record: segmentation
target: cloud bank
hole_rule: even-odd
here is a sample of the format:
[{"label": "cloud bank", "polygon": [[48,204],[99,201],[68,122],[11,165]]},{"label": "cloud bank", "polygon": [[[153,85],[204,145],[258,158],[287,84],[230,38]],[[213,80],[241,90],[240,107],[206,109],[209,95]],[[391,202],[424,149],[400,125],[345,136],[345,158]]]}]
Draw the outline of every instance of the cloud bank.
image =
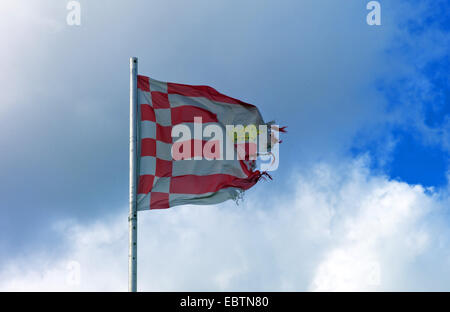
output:
[{"label": "cloud bank", "polygon": [[[449,200],[448,193],[388,179],[370,172],[367,157],[343,163],[338,167],[323,163],[293,175],[285,191],[262,200],[257,193],[251,193],[239,207],[230,202],[210,207],[187,206],[161,211],[144,212],[139,215],[139,289],[150,291],[232,291],[369,290],[447,290],[450,283],[450,242],[446,222]],[[0,291],[25,290],[84,290],[125,291],[127,286],[127,217],[125,213],[87,225],[66,222],[55,224],[55,234],[64,236],[66,252],[55,256],[43,252],[22,257],[3,267],[0,272]]]}]

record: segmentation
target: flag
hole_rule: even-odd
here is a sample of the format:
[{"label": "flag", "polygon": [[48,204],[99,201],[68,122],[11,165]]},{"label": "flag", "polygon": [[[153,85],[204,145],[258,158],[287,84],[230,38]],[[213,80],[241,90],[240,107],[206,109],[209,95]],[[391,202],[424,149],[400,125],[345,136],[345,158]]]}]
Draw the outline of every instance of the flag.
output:
[{"label": "flag", "polygon": [[[138,89],[138,169],[137,210],[162,209],[185,204],[214,204],[239,197],[241,193],[256,184],[265,173],[255,169],[255,161],[253,155],[256,151],[255,146],[251,146],[248,132],[244,137],[244,146],[239,146],[239,142],[233,141],[230,146],[235,147],[237,157],[221,159],[227,151],[225,147],[227,142],[205,138],[198,139],[199,130],[202,137],[206,132],[211,137],[213,131],[206,131],[206,127],[226,134],[229,128],[235,125],[254,125],[258,132],[258,127],[265,124],[258,109],[254,106],[225,95],[208,86],[197,86],[163,82],[139,75],[137,83]],[[198,135],[177,138],[172,134],[181,135],[181,130]],[[204,155],[205,150],[213,155]],[[175,156],[174,151],[184,157]],[[233,134],[234,139],[241,133]],[[270,150],[271,140],[267,144]],[[238,155],[240,150],[244,155]]]}]

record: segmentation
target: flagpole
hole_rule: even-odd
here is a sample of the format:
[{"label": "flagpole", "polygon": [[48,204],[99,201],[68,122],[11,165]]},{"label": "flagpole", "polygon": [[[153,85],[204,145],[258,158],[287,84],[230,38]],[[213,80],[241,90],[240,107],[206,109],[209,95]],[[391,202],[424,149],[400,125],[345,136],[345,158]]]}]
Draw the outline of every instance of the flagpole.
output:
[{"label": "flagpole", "polygon": [[128,288],[129,292],[137,292],[137,194],[136,196],[137,191],[136,187],[137,183],[137,116],[138,108],[137,85],[138,59],[135,57],[131,57],[130,60],[130,134],[129,157],[129,216],[128,220],[129,226],[129,257],[128,261],[129,271],[129,279]]}]

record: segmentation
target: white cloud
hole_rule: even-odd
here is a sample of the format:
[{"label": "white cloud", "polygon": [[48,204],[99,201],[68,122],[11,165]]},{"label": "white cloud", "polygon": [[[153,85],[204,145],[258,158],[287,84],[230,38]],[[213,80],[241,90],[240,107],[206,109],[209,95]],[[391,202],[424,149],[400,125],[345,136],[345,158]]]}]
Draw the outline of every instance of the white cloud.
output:
[{"label": "white cloud", "polygon": [[[428,189],[371,175],[363,158],[337,167],[321,164],[293,176],[292,197],[289,189],[268,201],[259,199],[253,192],[240,207],[231,203],[210,207],[181,207],[167,210],[141,213],[139,225],[139,289],[144,290],[192,290],[410,290],[433,289],[446,290],[450,289],[449,268],[450,260],[448,234],[443,218],[448,200],[447,195]],[[125,213],[87,226],[81,226],[70,222],[56,225],[56,232],[66,236],[66,245],[71,247],[66,254],[53,257],[44,253],[23,257],[19,262],[15,261],[0,271],[0,290],[127,290],[127,217]],[[79,286],[75,268],[78,262],[80,266]]]}]

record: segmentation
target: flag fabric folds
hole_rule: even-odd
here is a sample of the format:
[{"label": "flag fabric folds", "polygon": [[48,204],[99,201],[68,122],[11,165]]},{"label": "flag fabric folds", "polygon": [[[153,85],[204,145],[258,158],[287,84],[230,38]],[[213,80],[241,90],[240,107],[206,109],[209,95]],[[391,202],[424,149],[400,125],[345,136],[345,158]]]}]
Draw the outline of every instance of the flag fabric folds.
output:
[{"label": "flag fabric folds", "polygon": [[[220,160],[216,159],[193,159],[195,158],[176,160],[172,155],[172,148],[177,138],[172,138],[172,130],[174,126],[182,124],[194,130],[194,117],[201,117],[204,125],[216,125],[225,131],[225,125],[246,125],[253,124],[257,126],[265,123],[256,107],[225,95],[208,86],[195,86],[162,82],[143,76],[138,76],[138,143],[138,177],[137,206],[138,210],[157,209],[162,209],[185,204],[213,204],[237,198],[241,192],[255,185],[264,173],[255,169],[255,160],[243,159]],[[193,147],[197,144],[205,145],[206,141],[198,142],[194,139],[190,139]],[[194,153],[194,148],[190,151]]]}]

